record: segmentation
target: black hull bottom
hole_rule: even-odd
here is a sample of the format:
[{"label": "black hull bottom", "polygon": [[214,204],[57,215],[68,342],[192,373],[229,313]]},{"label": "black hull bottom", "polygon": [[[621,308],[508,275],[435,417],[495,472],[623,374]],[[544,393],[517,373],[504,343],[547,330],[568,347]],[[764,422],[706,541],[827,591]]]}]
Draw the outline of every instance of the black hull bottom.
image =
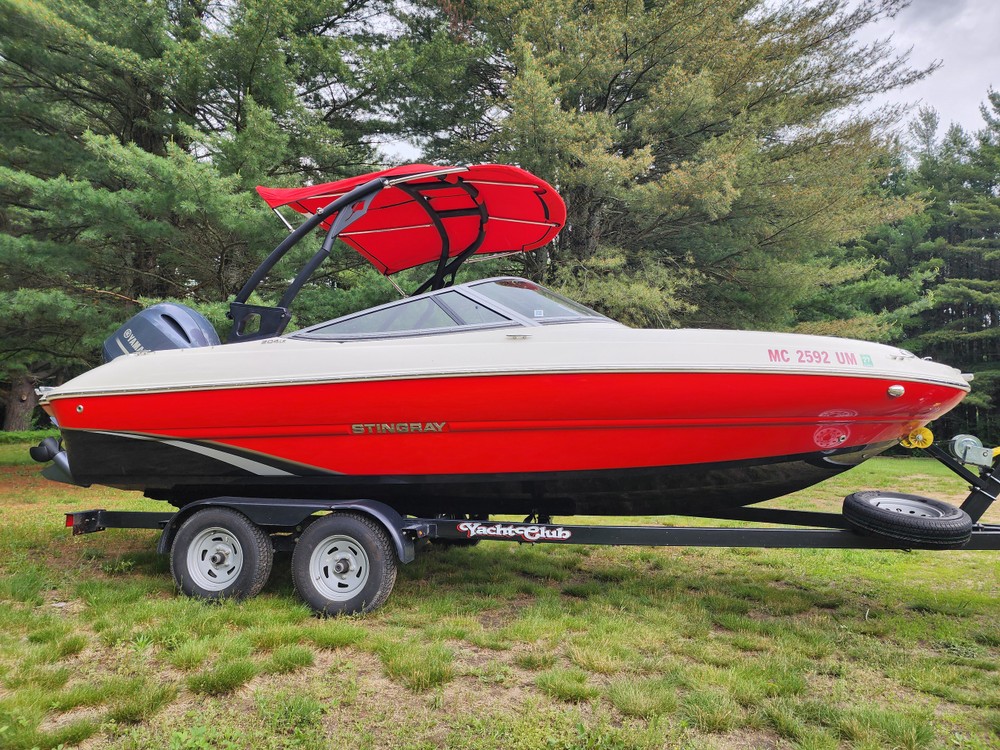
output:
[{"label": "black hull bottom", "polygon": [[623,516],[684,514],[691,515],[756,503],[806,488],[834,476],[889,448],[893,443],[848,448],[835,451],[760,459],[635,469],[618,469],[515,475],[370,476],[362,477],[315,472],[306,476],[307,468],[252,454],[227,453],[228,461],[219,461],[217,445],[188,443],[183,447],[161,441],[117,435],[67,430],[63,433],[75,482],[144,491],[148,497],[181,506],[192,501],[222,495],[283,499],[368,499],[382,501],[404,514],[421,516],[469,514],[480,515],[514,514]]}]

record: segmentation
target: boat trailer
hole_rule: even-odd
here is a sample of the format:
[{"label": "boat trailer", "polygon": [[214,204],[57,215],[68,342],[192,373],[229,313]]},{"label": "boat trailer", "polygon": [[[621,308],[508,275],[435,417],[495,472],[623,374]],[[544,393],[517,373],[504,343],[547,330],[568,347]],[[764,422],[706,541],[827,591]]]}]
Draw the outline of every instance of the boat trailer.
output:
[{"label": "boat trailer", "polygon": [[[386,602],[395,580],[397,563],[411,563],[421,542],[469,546],[483,540],[538,543],[632,546],[868,549],[939,549],[1000,550],[1000,524],[984,524],[980,519],[1000,494],[1000,449],[988,449],[972,436],[959,436],[940,447],[923,427],[903,441],[904,446],[921,449],[969,483],[969,494],[959,508],[930,498],[880,491],[857,492],[845,498],[844,514],[749,507],[727,509],[691,517],[779,525],[760,527],[562,525],[545,516],[532,515],[520,522],[498,521],[483,517],[407,518],[379,501],[272,500],[268,498],[216,497],[193,502],[172,513],[89,510],[66,514],[66,525],[77,535],[117,528],[161,529],[158,552],[171,556],[171,569],[178,587],[188,595],[207,599],[244,598],[259,594],[270,573],[274,551],[292,552],[292,576],[299,594],[319,615],[330,615],[372,611]],[[980,468],[977,474],[966,467],[966,463]]]}]

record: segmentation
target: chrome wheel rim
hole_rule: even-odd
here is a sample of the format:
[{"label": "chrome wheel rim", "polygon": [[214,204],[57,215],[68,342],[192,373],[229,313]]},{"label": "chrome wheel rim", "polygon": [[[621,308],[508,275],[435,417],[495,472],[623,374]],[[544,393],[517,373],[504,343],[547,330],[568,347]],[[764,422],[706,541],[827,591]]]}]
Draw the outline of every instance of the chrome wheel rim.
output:
[{"label": "chrome wheel rim", "polygon": [[200,532],[188,547],[187,561],[189,573],[195,583],[203,589],[211,591],[221,591],[233,584],[243,570],[244,557],[240,543],[230,531],[221,527],[211,527]]},{"label": "chrome wheel rim", "polygon": [[339,534],[327,537],[317,545],[310,558],[309,571],[311,580],[317,591],[329,600],[344,601],[351,599],[367,584],[370,574],[370,565],[368,555],[356,539],[345,535]]},{"label": "chrome wheel rim", "polygon": [[909,516],[928,518],[942,518],[945,514],[939,509],[922,502],[905,498],[886,497],[880,496],[872,501],[872,505],[887,511]]}]

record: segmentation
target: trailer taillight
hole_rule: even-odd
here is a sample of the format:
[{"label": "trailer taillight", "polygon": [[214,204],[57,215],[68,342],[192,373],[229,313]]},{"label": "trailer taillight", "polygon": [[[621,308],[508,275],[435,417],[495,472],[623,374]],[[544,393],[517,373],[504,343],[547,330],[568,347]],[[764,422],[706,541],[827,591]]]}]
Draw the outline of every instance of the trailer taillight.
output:
[{"label": "trailer taillight", "polygon": [[74,515],[76,514],[70,513],[66,514],[65,528],[72,528],[74,525]]}]

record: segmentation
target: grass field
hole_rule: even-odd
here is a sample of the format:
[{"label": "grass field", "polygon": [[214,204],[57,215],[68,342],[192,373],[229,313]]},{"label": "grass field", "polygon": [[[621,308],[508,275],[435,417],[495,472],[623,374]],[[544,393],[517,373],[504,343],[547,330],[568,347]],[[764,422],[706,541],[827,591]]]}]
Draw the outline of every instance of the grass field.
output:
[{"label": "grass field", "polygon": [[[484,543],[469,549],[424,549],[402,570],[386,607],[366,617],[319,621],[296,599],[284,557],[261,597],[242,604],[210,605],[176,596],[166,560],[155,555],[155,531],[111,531],[74,538],[63,527],[63,512],[91,508],[165,510],[163,506],[126,493],[49,484],[26,458],[26,444],[0,448],[0,748],[79,746],[87,748],[502,748],[1000,748],[1000,556],[990,552],[944,552],[614,548]],[[961,501],[962,483],[929,459],[877,459],[842,477],[781,501],[783,507],[837,510],[844,494],[862,488],[898,489]],[[678,519],[617,519],[654,524]],[[1000,521],[997,507],[986,518]]]}]

